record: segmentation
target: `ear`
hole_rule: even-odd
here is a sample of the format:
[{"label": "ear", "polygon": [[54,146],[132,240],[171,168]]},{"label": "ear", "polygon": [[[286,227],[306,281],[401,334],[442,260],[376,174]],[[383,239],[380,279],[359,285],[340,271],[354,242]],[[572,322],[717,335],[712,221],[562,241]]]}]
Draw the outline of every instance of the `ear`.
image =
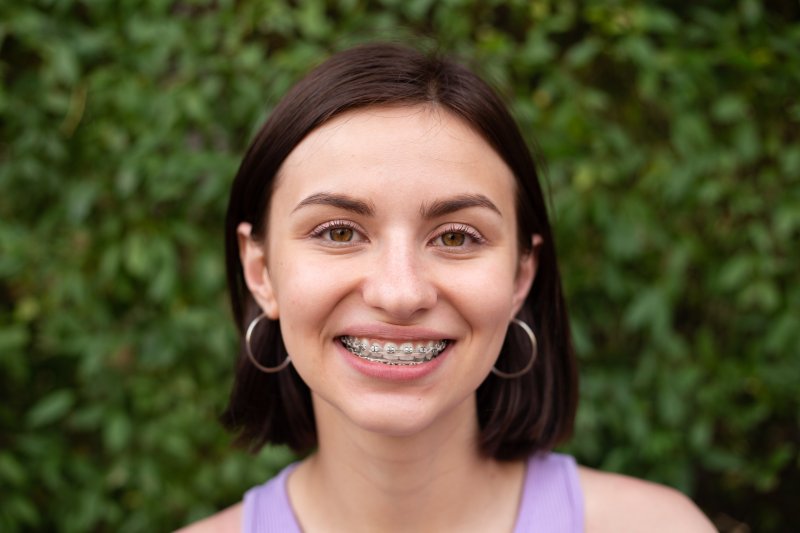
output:
[{"label": "ear", "polygon": [[516,315],[522,306],[529,292],[535,278],[537,269],[539,252],[543,241],[540,235],[536,234],[531,237],[532,243],[531,251],[524,253],[520,257],[516,278],[514,284],[514,289],[512,297],[512,317]]},{"label": "ear", "polygon": [[277,320],[279,316],[278,304],[268,270],[265,244],[257,242],[252,236],[252,228],[251,224],[243,222],[237,226],[237,231],[240,259],[246,284],[252,295],[267,317],[272,320]]}]

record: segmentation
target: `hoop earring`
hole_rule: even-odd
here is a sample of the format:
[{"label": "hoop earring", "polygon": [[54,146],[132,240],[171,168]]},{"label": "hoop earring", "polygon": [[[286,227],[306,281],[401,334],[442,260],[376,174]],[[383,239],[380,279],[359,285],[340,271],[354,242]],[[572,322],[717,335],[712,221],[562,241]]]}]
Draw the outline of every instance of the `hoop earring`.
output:
[{"label": "hoop earring", "polygon": [[251,337],[256,325],[267,316],[263,313],[251,321],[246,331],[245,338],[245,343],[246,353],[251,363],[259,370],[266,373],[276,373],[287,367],[291,361],[291,357],[287,355],[283,362],[274,367],[268,367],[261,364],[257,361],[251,350]]},{"label": "hoop earring", "polygon": [[511,322],[521,327],[529,337],[531,344],[531,358],[525,367],[517,372],[509,373],[498,370],[494,365],[490,371],[499,377],[506,379],[514,379],[522,376],[531,370],[537,357],[538,349],[537,341],[534,333],[528,324],[521,320],[513,318]]}]

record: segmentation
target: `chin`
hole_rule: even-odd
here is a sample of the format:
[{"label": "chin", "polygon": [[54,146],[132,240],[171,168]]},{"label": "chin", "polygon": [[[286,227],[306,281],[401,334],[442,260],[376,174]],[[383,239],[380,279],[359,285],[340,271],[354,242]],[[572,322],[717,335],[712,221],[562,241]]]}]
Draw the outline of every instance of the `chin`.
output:
[{"label": "chin", "polygon": [[[363,398],[355,405],[345,405],[335,406],[336,410],[347,419],[347,425],[355,426],[366,432],[381,436],[402,439],[416,436],[438,427],[451,429],[456,419],[463,420],[464,413],[456,406],[461,405],[468,407],[474,405],[474,398],[467,401],[457,402],[455,406],[444,403],[433,398],[424,399],[421,395],[388,394],[383,393],[371,398]],[[460,414],[454,418],[455,413]]]},{"label": "chin", "polygon": [[365,431],[378,435],[394,438],[408,438],[422,433],[432,425],[432,420],[411,414],[402,416],[398,416],[388,417],[384,414],[380,414],[376,413],[373,417],[372,414],[353,419],[353,423]]}]

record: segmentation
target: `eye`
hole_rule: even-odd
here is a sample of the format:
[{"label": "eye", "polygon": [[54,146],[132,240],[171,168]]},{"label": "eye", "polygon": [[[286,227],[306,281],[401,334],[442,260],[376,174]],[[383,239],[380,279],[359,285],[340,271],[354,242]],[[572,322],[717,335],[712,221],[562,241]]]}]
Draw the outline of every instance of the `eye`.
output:
[{"label": "eye", "polygon": [[327,231],[331,240],[337,242],[348,242],[352,240],[354,232],[351,228],[339,227],[341,228],[335,228]]},{"label": "eye", "polygon": [[441,235],[441,241],[444,246],[459,246],[463,245],[466,240],[465,234],[456,232],[448,232]]},{"label": "eye", "polygon": [[444,248],[460,250],[468,249],[471,245],[481,244],[486,241],[475,229],[465,225],[458,225],[445,227],[443,231],[436,236],[432,241],[432,245]]},{"label": "eye", "polygon": [[361,232],[354,223],[346,220],[334,220],[319,225],[311,232],[310,237],[314,238],[333,245],[341,245],[352,244],[366,240]]}]

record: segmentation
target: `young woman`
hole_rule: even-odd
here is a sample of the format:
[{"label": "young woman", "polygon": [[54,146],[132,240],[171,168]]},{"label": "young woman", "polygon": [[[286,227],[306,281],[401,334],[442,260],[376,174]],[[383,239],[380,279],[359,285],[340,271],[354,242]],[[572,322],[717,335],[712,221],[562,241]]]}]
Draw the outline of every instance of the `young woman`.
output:
[{"label": "young woman", "polygon": [[367,532],[420,531],[530,532],[629,531],[712,531],[711,525],[689,500],[669,488],[577,466],[572,458],[549,451],[571,434],[577,400],[577,377],[551,231],[533,160],[508,110],[486,84],[463,66],[395,45],[370,44],[339,53],[317,68],[286,95],[253,142],[233,184],[226,224],[228,281],[243,348],[225,423],[255,450],[267,443],[287,444],[307,457],[264,485],[249,490],[243,502],[189,528],[193,531]]}]

